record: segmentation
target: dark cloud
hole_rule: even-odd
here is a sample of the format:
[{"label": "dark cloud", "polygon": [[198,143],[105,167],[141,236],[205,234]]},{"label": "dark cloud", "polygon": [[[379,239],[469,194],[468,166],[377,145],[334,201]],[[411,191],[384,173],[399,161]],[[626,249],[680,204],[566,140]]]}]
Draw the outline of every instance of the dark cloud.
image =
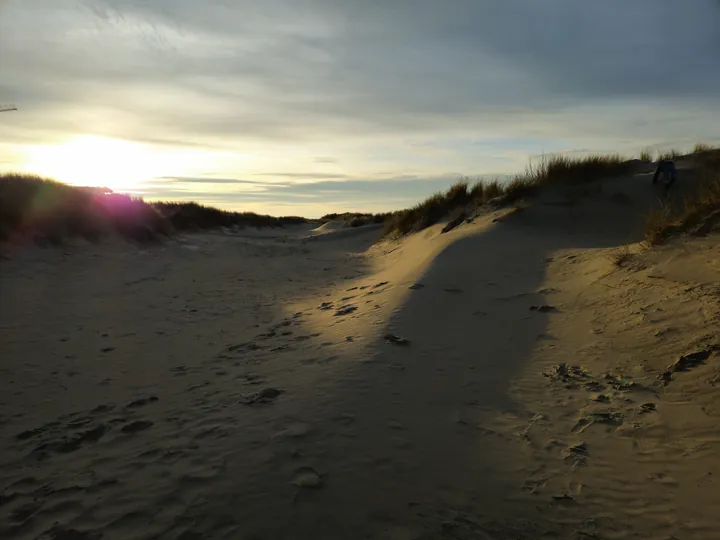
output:
[{"label": "dark cloud", "polygon": [[613,0],[591,3],[572,0],[507,0],[499,2],[411,0],[385,1],[318,0],[270,1],[112,0],[56,3],[49,0],[27,0],[11,4],[0,25],[0,46],[3,50],[0,97],[19,103],[25,116],[20,124],[0,126],[0,136],[21,137],[23,130],[77,130],[92,125],[82,108],[100,118],[113,111],[114,118],[99,129],[109,135],[214,145],[229,137],[291,141],[374,134],[426,134],[511,124],[552,115],[562,122],[565,110],[641,100],[665,107],[699,105],[719,111],[720,7],[715,0],[697,0],[680,4],[675,0]]},{"label": "dark cloud", "polygon": [[[216,67],[234,68],[241,64],[250,76],[271,77],[284,89],[302,90],[311,80],[328,88],[329,93],[362,82],[361,92],[372,89],[381,94],[397,85],[414,90],[398,100],[405,103],[432,98],[427,89],[445,88],[452,95],[491,98],[506,103],[521,94],[544,103],[543,86],[561,91],[560,105],[571,95],[582,100],[588,96],[614,94],[624,95],[675,96],[679,92],[716,98],[715,85],[720,77],[714,66],[720,52],[720,6],[716,0],[698,0],[680,6],[676,0],[613,0],[591,3],[568,0],[509,0],[489,4],[470,0],[453,0],[440,4],[433,0],[366,1],[304,0],[265,3],[245,2],[203,4],[170,0],[108,0],[104,2],[106,13],[133,13],[151,20],[163,20],[176,28],[232,37],[241,31],[249,36],[271,35],[262,49],[285,69],[283,75],[261,58],[252,59],[218,55]],[[530,76],[526,81],[539,83],[534,97],[526,89],[509,87],[498,93],[499,83],[519,76],[514,70]],[[446,102],[447,109],[464,108],[467,103]],[[301,75],[304,67],[314,67],[305,79]],[[433,80],[432,75],[451,77]],[[413,86],[420,79],[424,85]]]}]

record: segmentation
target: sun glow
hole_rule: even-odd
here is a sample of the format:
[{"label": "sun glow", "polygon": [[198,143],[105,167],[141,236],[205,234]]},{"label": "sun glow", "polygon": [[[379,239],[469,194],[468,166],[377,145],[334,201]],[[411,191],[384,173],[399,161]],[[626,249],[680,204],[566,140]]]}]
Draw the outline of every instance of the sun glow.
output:
[{"label": "sun glow", "polygon": [[121,140],[89,135],[83,135],[56,145],[33,146],[26,150],[24,170],[74,185],[83,186],[106,187],[116,191],[134,191],[142,187],[143,183],[159,176],[171,174],[183,174],[188,164],[176,159],[167,152],[157,151],[148,145]]}]

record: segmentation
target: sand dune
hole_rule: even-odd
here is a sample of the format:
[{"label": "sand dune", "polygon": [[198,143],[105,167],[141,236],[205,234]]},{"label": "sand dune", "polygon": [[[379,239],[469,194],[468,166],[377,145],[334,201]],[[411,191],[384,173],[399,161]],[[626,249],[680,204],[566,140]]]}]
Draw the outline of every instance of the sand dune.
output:
[{"label": "sand dune", "polygon": [[377,243],[377,226],[339,229],[330,224],[260,239],[238,234],[193,235],[146,250],[118,244],[23,252],[2,263],[0,317],[0,436],[0,537],[4,538],[503,539],[713,538],[720,529],[718,394],[719,237],[684,239],[647,252],[637,244],[644,212],[657,201],[645,175],[573,189],[559,188],[520,208],[485,213],[443,235],[442,223],[401,241]]}]

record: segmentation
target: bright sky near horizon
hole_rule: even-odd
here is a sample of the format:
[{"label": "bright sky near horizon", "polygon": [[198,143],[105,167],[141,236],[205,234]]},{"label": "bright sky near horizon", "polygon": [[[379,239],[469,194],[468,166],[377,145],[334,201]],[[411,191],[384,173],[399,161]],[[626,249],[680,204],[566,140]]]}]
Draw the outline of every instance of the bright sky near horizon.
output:
[{"label": "bright sky near horizon", "polygon": [[696,142],[720,143],[720,3],[716,0],[608,0],[601,2],[570,0],[445,0],[51,0],[0,0],[0,104],[14,104],[19,111],[0,113],[0,170],[33,172],[80,185],[100,185],[154,199],[192,200],[225,208],[314,217],[330,212],[391,210],[407,206],[455,181],[459,175],[492,176],[522,171],[530,157],[553,152],[624,152],[637,155],[642,148],[690,147]]}]

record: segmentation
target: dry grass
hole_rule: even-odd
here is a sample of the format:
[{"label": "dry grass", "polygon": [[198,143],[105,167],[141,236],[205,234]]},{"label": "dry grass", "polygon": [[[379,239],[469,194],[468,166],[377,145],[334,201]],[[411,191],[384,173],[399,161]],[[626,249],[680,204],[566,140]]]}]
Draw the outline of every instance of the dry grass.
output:
[{"label": "dry grass", "polygon": [[684,155],[682,152],[675,149],[673,149],[658,153],[658,161],[669,160],[674,160]]},{"label": "dry grass", "polygon": [[648,244],[655,245],[662,243],[673,219],[673,213],[667,203],[663,203],[659,208],[651,211],[646,215],[645,222],[645,239]]},{"label": "dry grass", "polygon": [[718,148],[717,148],[705,143],[697,143],[693,148],[692,153],[695,154],[702,154],[718,150]]},{"label": "dry grass", "polygon": [[95,242],[114,234],[139,242],[150,242],[171,234],[176,230],[191,230],[215,228],[234,225],[263,227],[305,222],[304,218],[276,218],[249,213],[228,212],[192,203],[147,203],[138,198],[113,193],[108,189],[75,187],[33,175],[21,174],[2,174],[0,178],[0,241],[11,240],[21,241],[32,239],[41,244],[59,244],[72,237],[82,237],[90,241]]},{"label": "dry grass", "polygon": [[653,158],[653,151],[649,149],[643,149],[640,154],[640,159],[644,161],[652,162],[653,161],[652,156]]},{"label": "dry grass", "polygon": [[342,214],[334,213],[328,214],[320,218],[321,222],[326,223],[332,221],[342,221],[344,226],[347,227],[353,228],[366,225],[383,223],[391,213],[376,213],[378,214],[366,213],[348,212]]},{"label": "dry grass", "polygon": [[520,178],[537,186],[543,186],[553,184],[564,184],[569,185],[586,183],[609,177],[626,173],[632,168],[633,164],[618,154],[610,154],[606,155],[593,155],[578,158],[559,155],[544,157],[536,164],[530,163],[525,172]]},{"label": "dry grass", "polygon": [[435,194],[412,208],[393,213],[385,221],[384,236],[400,236],[429,227],[444,218],[454,209],[469,206],[475,208],[488,204],[503,205],[510,204],[533,195],[544,186],[557,184],[568,185],[578,185],[627,172],[633,165],[618,154],[610,155],[593,155],[579,158],[560,155],[544,157],[537,163],[530,162],[525,171],[506,184],[495,180],[488,182],[478,182],[470,187],[469,179],[463,178],[446,192]]},{"label": "dry grass", "polygon": [[[704,156],[708,154],[720,151],[720,147],[716,147],[706,143],[699,142],[694,145],[691,151],[686,152],[676,149],[672,149],[661,152],[658,153],[657,160],[673,160],[687,156],[694,155],[700,155]],[[653,161],[650,159],[653,153],[650,149],[646,149],[641,152],[641,159]]]},{"label": "dry grass", "polygon": [[474,197],[485,198],[494,194],[496,189],[500,190],[497,185],[492,183],[480,188],[476,185],[471,191],[467,179],[462,179],[443,193],[437,193],[412,208],[392,213],[385,221],[384,236],[392,235],[399,236],[424,229],[436,223],[445,217],[454,209],[469,205]]},{"label": "dry grass", "polygon": [[[709,144],[700,142],[701,143],[696,143],[690,152],[685,152],[676,149],[672,149],[661,152],[658,153],[658,160],[674,160],[688,155],[705,154],[720,150],[720,149]],[[640,154],[640,160],[652,162],[655,151],[650,148],[644,148]]]},{"label": "dry grass", "polygon": [[101,189],[74,187],[36,176],[20,174],[0,174],[0,241],[16,237],[33,238],[42,243],[58,244],[68,237],[81,236],[90,241],[96,241],[113,232],[129,239],[146,242],[154,239],[156,235],[169,232],[166,222],[158,212],[140,200]]},{"label": "dry grass", "polygon": [[674,205],[667,201],[663,202],[660,208],[646,215],[645,234],[646,242],[651,245],[657,245],[674,236],[687,233],[694,234],[706,234],[720,222],[720,156],[716,155],[705,162],[700,172],[700,178],[697,191],[679,204]]},{"label": "dry grass", "polygon": [[223,227],[279,227],[307,222],[306,218],[298,217],[275,217],[247,212],[240,212],[226,211],[192,202],[154,202],[149,204],[163,216],[177,230],[200,230],[215,229]]}]

